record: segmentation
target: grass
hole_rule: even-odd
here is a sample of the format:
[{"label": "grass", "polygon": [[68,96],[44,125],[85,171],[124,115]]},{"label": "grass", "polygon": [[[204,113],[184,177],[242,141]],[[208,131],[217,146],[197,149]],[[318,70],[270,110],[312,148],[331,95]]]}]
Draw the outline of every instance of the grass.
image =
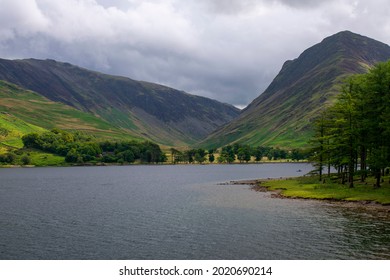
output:
[{"label": "grass", "polygon": [[[74,130],[83,131],[87,133],[104,139],[139,140],[139,138],[135,137],[130,131],[117,127],[93,114],[84,112],[58,102],[54,102],[47,99],[34,92],[20,88],[17,86],[0,80],[0,143],[17,148],[21,148],[22,144],[21,137],[25,134],[33,132],[41,132],[54,128],[58,128],[66,130]],[[131,126],[131,121],[128,126]]]},{"label": "grass", "polygon": [[30,91],[18,90],[20,91],[14,91],[12,95],[8,94],[0,90],[0,110],[8,113],[34,125],[48,129],[55,127],[76,129],[82,130],[83,129],[108,130],[112,129],[112,125],[90,114],[85,113],[63,104],[50,101]]},{"label": "grass", "polygon": [[6,147],[19,148],[23,147],[23,144],[21,138],[24,134],[35,132],[39,133],[45,131],[45,129],[26,122],[16,117],[4,112],[0,112],[0,143],[3,149]]},{"label": "grass", "polygon": [[45,166],[64,166],[66,165],[65,158],[61,156],[59,156],[52,154],[39,151],[36,151],[32,150],[27,153],[29,156],[31,160],[31,165],[38,166],[38,167]]},{"label": "grass", "polygon": [[45,167],[46,166],[69,166],[66,162],[64,157],[32,149],[22,149],[14,151],[15,161],[11,164],[6,164],[4,163],[0,164],[0,167],[24,166],[22,158],[26,156],[30,159],[30,161],[27,166]]},{"label": "grass", "polygon": [[368,178],[366,183],[355,181],[355,188],[350,188],[346,185],[331,182],[323,183],[319,182],[318,177],[312,176],[314,177],[303,177],[280,180],[273,180],[267,181],[266,186],[269,190],[280,190],[282,195],[286,197],[297,198],[318,199],[325,200],[323,199],[346,201],[370,201],[379,203],[385,205],[390,205],[390,184],[387,177],[381,187],[382,188],[374,188],[374,178]]}]

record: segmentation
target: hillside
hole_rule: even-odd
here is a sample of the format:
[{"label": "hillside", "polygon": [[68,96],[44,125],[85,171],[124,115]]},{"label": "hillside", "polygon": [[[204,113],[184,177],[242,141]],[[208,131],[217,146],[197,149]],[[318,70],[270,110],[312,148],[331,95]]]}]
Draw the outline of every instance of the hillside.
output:
[{"label": "hillside", "polygon": [[[164,145],[175,146],[186,145],[196,142],[220,126],[231,120],[239,114],[239,110],[232,106],[210,99],[193,95],[164,86],[146,82],[136,81],[128,78],[108,75],[81,68],[67,63],[63,63],[52,60],[38,60],[34,59],[18,60],[8,60],[0,59],[0,79],[33,91],[50,101],[66,105],[73,108],[72,114],[79,114],[85,125],[95,127],[109,132],[114,131],[128,134],[133,137],[148,139]],[[65,117],[57,123],[66,126],[71,119]],[[44,117],[36,119],[39,123],[49,121]],[[15,115],[22,112],[15,109]],[[44,106],[39,110],[45,110]]]},{"label": "hillside", "polygon": [[312,132],[310,124],[326,106],[332,102],[339,91],[341,82],[344,78],[352,74],[363,73],[370,67],[379,62],[390,59],[390,47],[380,42],[348,31],[344,31],[324,39],[322,42],[306,50],[295,60],[285,62],[281,70],[266,90],[247,107],[242,112],[239,117],[219,129],[200,144],[205,147],[218,147],[237,142],[252,145],[278,146],[285,148],[301,147],[305,146]]},{"label": "hillside", "polygon": [[33,132],[41,132],[55,127],[60,129],[79,130],[104,138],[127,139],[135,139],[126,130],[113,127],[107,122],[90,114],[77,110],[70,106],[58,102],[54,102],[34,92],[20,88],[19,86],[0,80],[0,143],[13,147],[22,147],[21,137],[25,134]]}]

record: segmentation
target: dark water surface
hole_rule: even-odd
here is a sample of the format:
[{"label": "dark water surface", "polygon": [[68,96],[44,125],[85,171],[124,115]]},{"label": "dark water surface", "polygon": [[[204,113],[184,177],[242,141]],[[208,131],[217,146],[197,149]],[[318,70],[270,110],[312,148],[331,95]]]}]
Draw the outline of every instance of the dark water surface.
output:
[{"label": "dark water surface", "polygon": [[252,192],[247,186],[217,184],[233,180],[301,175],[296,170],[301,169],[304,173],[311,170],[311,166],[306,164],[260,164],[256,165],[200,165],[49,168],[17,169],[0,169],[0,259],[390,259],[390,220],[388,215],[314,201],[282,199],[271,198],[269,193]]}]

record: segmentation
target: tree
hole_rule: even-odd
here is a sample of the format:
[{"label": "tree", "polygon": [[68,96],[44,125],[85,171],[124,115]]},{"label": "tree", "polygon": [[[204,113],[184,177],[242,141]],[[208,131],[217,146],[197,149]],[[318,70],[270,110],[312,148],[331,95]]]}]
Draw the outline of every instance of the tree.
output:
[{"label": "tree", "polygon": [[361,181],[365,180],[368,168],[376,179],[375,187],[380,187],[381,177],[384,173],[385,168],[390,166],[390,61],[385,63],[380,63],[374,67],[366,74],[352,76],[345,81],[342,87],[341,92],[334,105],[329,108],[323,113],[327,116],[322,116],[316,121],[313,142],[314,159],[321,170],[325,162],[336,167],[343,183],[348,180],[350,188],[354,186],[354,176],[360,165]]},{"label": "tree", "polygon": [[40,137],[38,133],[30,133],[23,136],[22,137],[22,141],[24,145],[24,147],[29,148],[39,148],[40,146]]},{"label": "tree", "polygon": [[251,148],[247,145],[240,147],[237,152],[237,157],[240,162],[246,161],[244,162],[249,162],[251,158]]},{"label": "tree", "polygon": [[257,162],[261,161],[264,155],[264,148],[260,146],[259,146],[254,149],[253,150],[253,156],[255,157],[255,161]]},{"label": "tree", "polygon": [[311,141],[312,146],[311,151],[313,155],[311,159],[315,162],[316,171],[318,172],[319,176],[319,180],[322,181],[322,175],[324,164],[324,156],[326,148],[325,147],[325,134],[326,124],[325,126],[326,117],[325,113],[322,113],[319,118],[315,121],[314,126],[314,135]]},{"label": "tree", "polygon": [[171,162],[172,164],[176,164],[177,160],[176,155],[178,155],[180,152],[177,150],[173,148],[170,149],[171,153]]},{"label": "tree", "polygon": [[23,155],[21,159],[23,165],[29,165],[31,162],[31,158],[27,155]]},{"label": "tree", "polygon": [[129,149],[127,150],[126,150],[118,154],[118,157],[122,159],[124,163],[125,162],[131,163],[135,161],[135,157],[133,151]]},{"label": "tree", "polygon": [[0,155],[0,162],[11,164],[15,163],[16,159],[16,155],[14,153],[10,152],[2,155]]},{"label": "tree", "polygon": [[358,125],[356,121],[357,121],[356,99],[356,93],[354,85],[354,80],[350,78],[344,86],[343,85],[342,91],[335,105],[335,111],[338,116],[336,122],[339,126],[339,133],[337,138],[340,151],[345,151],[345,157],[344,161],[346,164],[348,172],[348,177],[349,187],[354,187],[355,162],[357,151],[357,141],[358,137],[357,130]]},{"label": "tree", "polygon": [[384,63],[380,63],[370,70],[368,74],[366,74],[366,88],[364,104],[368,110],[367,130],[368,150],[369,151],[368,164],[373,173],[376,178],[376,187],[380,187],[381,176],[385,168],[389,166],[390,146],[389,134],[390,128],[390,121],[388,118],[390,115],[389,103],[390,99],[390,61]]},{"label": "tree", "polygon": [[71,163],[76,163],[81,156],[77,151],[75,148],[71,148],[73,149],[70,149],[65,158],[65,161]]},{"label": "tree", "polygon": [[215,157],[213,153],[209,153],[208,159],[210,163],[213,163],[215,161]]},{"label": "tree", "polygon": [[206,155],[200,152],[198,150],[195,154],[194,158],[196,162],[201,163],[201,164],[206,160],[205,156]]},{"label": "tree", "polygon": [[230,145],[229,145],[222,148],[220,158],[224,160],[224,162],[230,163],[234,162],[235,158],[235,154],[232,146]]},{"label": "tree", "polygon": [[295,161],[299,161],[304,159],[305,157],[305,156],[302,150],[298,149],[293,149],[291,152],[290,156],[291,160]]},{"label": "tree", "polygon": [[188,150],[184,152],[184,157],[185,161],[189,163],[193,163],[194,162],[195,150]]},{"label": "tree", "polygon": [[160,148],[157,144],[147,141],[141,145],[141,159],[143,162],[152,163],[157,163],[166,161],[166,155],[162,152]]}]

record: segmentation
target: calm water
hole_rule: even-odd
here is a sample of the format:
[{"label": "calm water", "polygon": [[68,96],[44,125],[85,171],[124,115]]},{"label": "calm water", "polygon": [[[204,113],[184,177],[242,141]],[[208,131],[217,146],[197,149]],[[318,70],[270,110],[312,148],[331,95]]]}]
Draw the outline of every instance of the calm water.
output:
[{"label": "calm water", "polygon": [[[95,167],[13,169],[0,169],[0,259],[390,259],[390,218],[375,212],[347,208],[315,201],[279,199],[271,198],[269,193],[252,192],[247,186],[217,184],[232,180],[299,175],[310,170],[312,166],[304,164],[260,164],[256,165],[215,165]],[[304,172],[297,173],[298,168]]]}]

